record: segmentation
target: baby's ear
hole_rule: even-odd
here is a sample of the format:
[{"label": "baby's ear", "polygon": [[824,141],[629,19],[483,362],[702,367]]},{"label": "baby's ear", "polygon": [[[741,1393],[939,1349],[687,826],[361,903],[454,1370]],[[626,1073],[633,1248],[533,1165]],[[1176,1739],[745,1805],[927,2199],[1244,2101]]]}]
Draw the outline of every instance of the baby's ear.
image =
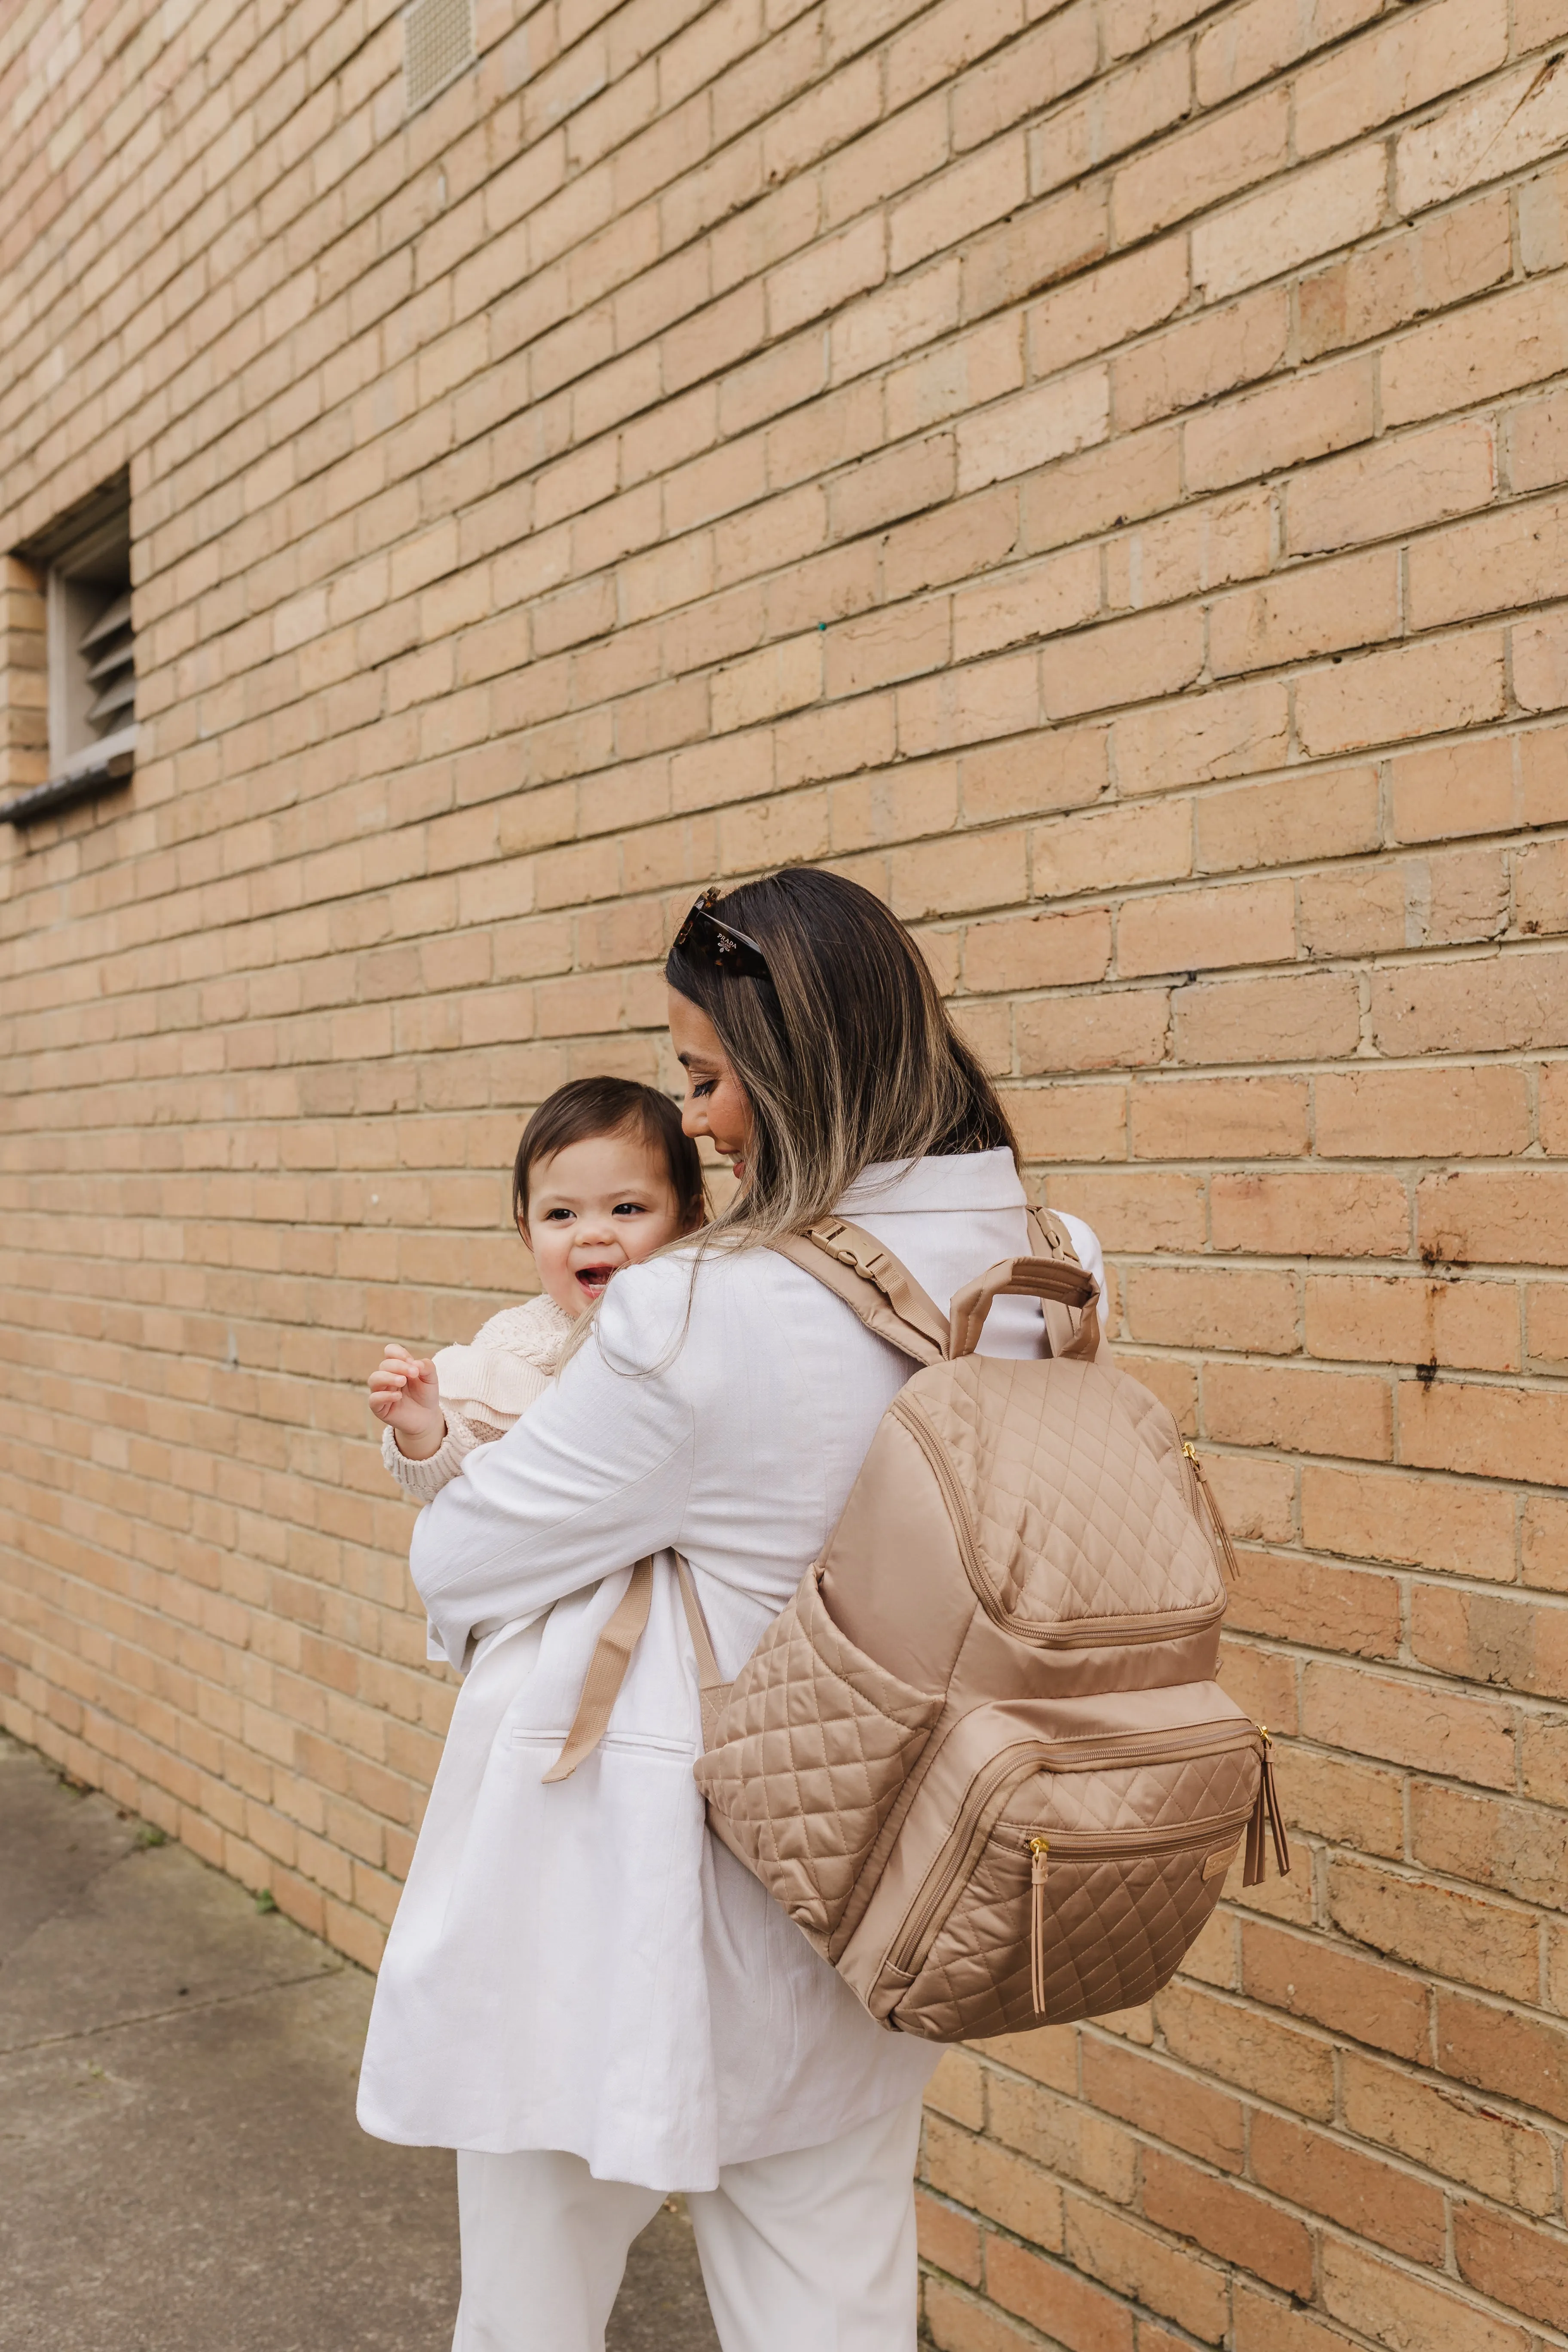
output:
[{"label": "baby's ear", "polygon": [[525,1247],[533,1255],[532,1245],[526,1223],[520,1218],[517,1222],[517,1230]]}]

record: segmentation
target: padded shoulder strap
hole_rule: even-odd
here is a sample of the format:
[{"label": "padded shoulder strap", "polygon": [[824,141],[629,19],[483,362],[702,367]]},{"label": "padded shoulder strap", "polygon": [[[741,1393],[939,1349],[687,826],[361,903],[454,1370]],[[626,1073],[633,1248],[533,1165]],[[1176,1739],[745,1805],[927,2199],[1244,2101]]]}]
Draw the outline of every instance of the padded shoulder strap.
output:
[{"label": "padded shoulder strap", "polygon": [[846,1303],[868,1328],[923,1365],[944,1360],[949,1346],[949,1321],[901,1263],[866,1231],[837,1218],[822,1219],[803,1234],[783,1236],[770,1246],[822,1284]]}]

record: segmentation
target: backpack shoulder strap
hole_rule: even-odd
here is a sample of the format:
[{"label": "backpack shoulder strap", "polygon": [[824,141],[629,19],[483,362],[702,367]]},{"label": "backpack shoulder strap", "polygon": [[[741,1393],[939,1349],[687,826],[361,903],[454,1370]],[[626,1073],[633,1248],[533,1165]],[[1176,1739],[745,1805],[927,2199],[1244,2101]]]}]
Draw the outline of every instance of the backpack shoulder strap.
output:
[{"label": "backpack shoulder strap", "polygon": [[770,1246],[838,1297],[868,1329],[924,1365],[944,1360],[949,1351],[949,1321],[896,1256],[864,1230],[833,1216],[820,1220],[803,1233],[783,1236]]}]

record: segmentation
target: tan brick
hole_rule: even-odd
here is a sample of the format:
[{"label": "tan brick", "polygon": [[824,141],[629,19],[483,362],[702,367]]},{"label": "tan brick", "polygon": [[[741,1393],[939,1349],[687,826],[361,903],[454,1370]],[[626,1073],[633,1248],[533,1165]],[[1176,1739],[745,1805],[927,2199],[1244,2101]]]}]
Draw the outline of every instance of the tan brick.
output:
[{"label": "tan brick", "polygon": [[1233,2302],[1236,2352],[1347,2352],[1351,2339],[1331,2326],[1289,2304],[1280,2302],[1239,2279],[1236,2284]]},{"label": "tan brick", "polygon": [[1287,1452],[1331,1454],[1353,1460],[1390,1460],[1393,1452],[1392,1398],[1387,1382],[1363,1376],[1342,1375],[1274,1363],[1252,1365],[1218,1361],[1208,1364],[1204,1376],[1205,1432],[1223,1443],[1276,1447]]},{"label": "tan brick", "polygon": [[1311,1662],[1306,1669],[1302,1687],[1302,1727],[1308,1736],[1328,1745],[1494,1787],[1513,1786],[1513,1746],[1510,1711],[1504,1706],[1439,1691],[1433,1685],[1401,1683],[1329,1662]]},{"label": "tan brick", "polygon": [[1562,2236],[1530,2228],[1513,2217],[1466,2201],[1455,2207],[1453,2242],[1460,2275],[1475,2288],[1514,2310],[1554,2326],[1561,2318],[1568,2294],[1568,2242]]},{"label": "tan brick", "polygon": [[1194,681],[1203,667],[1203,630],[1201,614],[1194,608],[1179,608],[1117,621],[1047,643],[1039,656],[1045,714],[1054,721],[1116,707],[1131,668],[1147,695],[1174,692]]},{"label": "tan brick", "polygon": [[[1413,1973],[1373,1960],[1350,1946],[1313,1939],[1263,1920],[1247,1919],[1242,1924],[1242,1983],[1249,1997],[1328,2030],[1338,2037],[1392,2053],[1404,2061],[1419,2063],[1429,2059],[1431,2039],[1430,2005],[1426,1985]],[[1285,1785],[1293,1790],[1308,1754],[1292,1747]],[[1401,1813],[1397,1782],[1382,1774],[1375,1779],[1393,1787],[1394,1812]],[[1357,1769],[1340,1763],[1342,1776]],[[1401,1819],[1397,1842],[1404,1843]]]},{"label": "tan brick", "polygon": [[1108,913],[1095,910],[1066,915],[1018,915],[996,923],[971,926],[964,940],[963,966],[966,986],[978,991],[1061,985],[1103,979],[1110,959],[1110,920]]},{"label": "tan brick", "polygon": [[1350,359],[1307,376],[1294,378],[1193,416],[1184,428],[1186,478],[1191,489],[1221,488],[1327,455],[1370,438],[1373,428],[1373,373],[1367,362]]},{"label": "tan brick", "polygon": [[1290,1158],[1305,1150],[1308,1128],[1307,1082],[1298,1077],[1260,1078],[1231,1077],[1216,1079],[1168,1078],[1135,1086],[1132,1097],[1133,1151],[1141,1159]]},{"label": "tan brick", "polygon": [[1304,2224],[1263,2200],[1159,2150],[1149,2150],[1144,2158],[1144,2211],[1148,2218],[1295,2294],[1310,2294],[1313,2273],[1312,2241]]},{"label": "tan brick", "polygon": [[1189,1063],[1329,1059],[1353,1051],[1359,1033],[1359,1003],[1352,976],[1326,972],[1203,984],[1178,990],[1173,1000],[1176,1059]]},{"label": "tan brick", "polygon": [[1305,1295],[1305,1341],[1310,1353],[1323,1359],[1466,1367],[1501,1371],[1520,1369],[1520,1297],[1513,1285],[1410,1277],[1319,1276],[1309,1278]]},{"label": "tan brick", "polygon": [[1041,2085],[998,2074],[990,2080],[988,2126],[995,2137],[1043,2165],[1052,2179],[1080,2182],[1118,2203],[1130,2203],[1134,2190],[1138,2150],[1129,2132],[1080,2105]]},{"label": "tan brick", "polygon": [[1069,2262],[1118,2294],[1129,2296],[1172,2319],[1204,2342],[1218,2344],[1226,2326],[1225,2273],[1213,2263],[1186,2253],[1151,2231],[1074,2195],[1067,2200],[1066,2251]]},{"label": "tan brick", "polygon": [[1015,1028],[1019,1070],[1025,1075],[1144,1066],[1159,1063],[1164,1055],[1168,1013],[1168,992],[1157,989],[1100,991],[1090,994],[1038,1000],[1017,1007]]},{"label": "tan brick", "polygon": [[1218,199],[1268,175],[1286,160],[1289,115],[1286,91],[1266,90],[1237,108],[1168,140],[1121,168],[1115,176],[1112,197],[1118,243],[1128,244],[1202,210]]},{"label": "tan brick", "polygon": [[1488,73],[1503,62],[1508,51],[1508,16],[1495,0],[1459,6],[1455,0],[1440,0],[1428,24],[1419,29],[1405,19],[1384,24],[1303,71],[1296,84],[1296,139],[1303,155],[1340,144],[1357,132],[1414,110]]},{"label": "tan brick", "polygon": [[1075,1087],[1057,1081],[1041,1087],[1007,1088],[1003,1097],[1024,1159],[1058,1161],[1122,1160],[1127,1157],[1127,1113],[1125,1089],[1121,1086],[1096,1083]]},{"label": "tan brick", "polygon": [[1191,870],[1192,807],[1183,800],[1108,808],[1037,829],[1031,839],[1036,895],[1049,898],[1069,898],[1087,890],[1110,890],[1131,884],[1180,878]]},{"label": "tan brick", "polygon": [[1210,665],[1215,676],[1299,662],[1328,651],[1375,644],[1401,632],[1401,604],[1398,560],[1393,550],[1295,572],[1283,580],[1218,601],[1210,613]]},{"label": "tan brick", "polygon": [[1106,263],[1047,294],[1028,311],[1026,319],[1030,367],[1036,376],[1044,376],[1108,351],[1166,320],[1185,302],[1189,289],[1186,242],[1174,236]]},{"label": "tan brick", "polygon": [[1043,2262],[1026,2249],[995,2237],[987,2247],[986,2281],[988,2292],[996,2302],[1041,2328],[1048,2328],[1052,2338],[1069,2344],[1094,2346],[1096,2352],[1131,2352],[1133,2318],[1126,2306],[1087,2283],[1073,2269]]},{"label": "tan brick", "polygon": [[[1385,204],[1386,163],[1382,146],[1367,145],[1294,173],[1215,216],[1201,222],[1193,232],[1193,285],[1210,301],[1216,301],[1372,234],[1382,223]],[[1346,122],[1337,134],[1336,144],[1351,126]]]},{"label": "tan brick", "polygon": [[1297,1352],[1296,1280],[1287,1273],[1264,1271],[1243,1272],[1222,1268],[1152,1266],[1129,1268],[1124,1284],[1128,1329],[1141,1342],[1191,1348],[1216,1347],[1272,1356]]},{"label": "tan brick", "polygon": [[1381,401],[1384,429],[1462,407],[1559,373],[1568,362],[1568,328],[1548,284],[1531,284],[1492,296],[1432,322],[1389,345],[1381,361]]},{"label": "tan brick", "polygon": [[1283,684],[1265,682],[1187,698],[1179,703],[1134,711],[1118,719],[1112,734],[1120,790],[1129,794],[1159,792],[1284,763],[1289,740],[1289,701]]},{"label": "tan brick", "polygon": [[1382,1559],[1503,1581],[1513,1580],[1515,1546],[1513,1497],[1500,1492],[1460,1483],[1311,1465],[1302,1473],[1302,1538],[1310,1548],[1352,1558]]},{"label": "tan brick", "polygon": [[1501,716],[1505,697],[1502,642],[1496,635],[1475,633],[1373,653],[1302,676],[1296,686],[1296,727],[1301,749],[1310,756],[1324,756],[1469,725]]},{"label": "tan brick", "polygon": [[1506,192],[1498,191],[1430,217],[1355,252],[1300,284],[1298,298],[1301,352],[1306,359],[1363,341],[1427,313],[1441,310],[1512,276],[1512,237],[1510,203]]},{"label": "tan brick", "polygon": [[1294,890],[1287,881],[1186,890],[1163,898],[1134,898],[1122,905],[1117,926],[1117,969],[1121,977],[1294,960],[1295,948]]},{"label": "tan brick", "polygon": [[1060,2247],[1062,2193],[1056,2180],[1012,2151],[931,2117],[926,2125],[924,2172],[933,2189],[984,2218],[998,2221],[1043,2245]]},{"label": "tan brick", "polygon": [[1244,2142],[1243,2107],[1238,2100],[1139,2051],[1112,2041],[1087,2035],[1083,2046],[1083,2095],[1100,2108],[1226,2171],[1238,2172],[1242,2168]]},{"label": "tan brick", "polygon": [[1016,210],[1027,195],[1025,144],[1020,135],[988,147],[952,166],[891,209],[889,218],[889,264],[897,273]]},{"label": "tan brick", "polygon": [[1436,1995],[1436,2048],[1437,2071],[1483,2091],[1496,2093],[1562,2121],[1568,2121],[1568,2031],[1550,2021],[1440,1989]]},{"label": "tan brick", "polygon": [[1108,1250],[1136,1248],[1140,1253],[1168,1248],[1187,1251],[1202,1246],[1205,1226],[1202,1182],[1199,1179],[1173,1171],[1142,1171],[1135,1173],[1077,1173],[1048,1187],[1049,1204],[1085,1217]]},{"label": "tan brick", "polygon": [[1328,1903],[1332,1923],[1353,1940],[1427,1973],[1526,2000],[1539,1990],[1538,1937],[1534,1919],[1525,1912],[1336,1855],[1328,1865]]},{"label": "tan brick", "polygon": [[[1447,1875],[1463,1874],[1469,1882],[1517,1896],[1522,1902],[1559,1909],[1563,1906],[1565,1830],[1559,1815],[1540,1804],[1512,1804],[1419,1780],[1411,1789],[1411,1848],[1414,1860]],[[1487,1648],[1498,1630],[1472,1626],[1469,1646],[1478,1655]]]},{"label": "tan brick", "polygon": [[1568,704],[1568,617],[1557,613],[1540,622],[1517,624],[1510,633],[1515,697],[1522,709],[1532,712],[1555,710]]},{"label": "tan brick", "polygon": [[1314,1082],[1316,1150],[1324,1158],[1503,1158],[1525,1150],[1531,1138],[1527,1074],[1518,1067],[1483,1064],[1468,1068],[1456,1066],[1320,1073]]},{"label": "tan brick", "polygon": [[1434,1262],[1552,1263],[1561,1254],[1567,1234],[1563,1221],[1568,1207],[1568,1176],[1539,1168],[1515,1171],[1447,1171],[1422,1177],[1416,1192],[1418,1236],[1425,1255]]},{"label": "tan brick", "polygon": [[1528,2211],[1544,2215],[1552,2210],[1553,2191],[1551,2144],[1542,2134],[1514,2117],[1485,2110],[1476,2101],[1359,2053],[1347,2053],[1344,2064],[1344,2120],[1355,2134]]},{"label": "tan brick", "polygon": [[1562,500],[1512,507],[1502,513],[1447,530],[1416,542],[1407,554],[1409,623],[1413,629],[1426,629],[1481,613],[1510,609],[1563,594],[1568,588],[1568,565],[1561,551],[1565,507]]},{"label": "tan brick", "polygon": [[1014,902],[1025,895],[1026,838],[1021,832],[960,836],[896,852],[890,865],[890,904],[904,920]]},{"label": "tan brick", "polygon": [[925,2322],[940,2352],[1025,2352],[1033,2336],[1004,2316],[991,2304],[980,2304],[940,2280],[929,2277],[924,2284]]},{"label": "tan brick", "polygon": [[966,242],[961,253],[961,314],[965,322],[984,317],[1085,267],[1105,254],[1109,241],[1107,198],[1103,184],[1068,188],[1013,215],[1002,227]]},{"label": "tan brick", "polygon": [[981,2235],[978,2225],[966,2215],[917,2189],[915,2198],[918,2251],[922,2262],[977,2287],[982,2276]]},{"label": "tan brick", "polygon": [[[1400,136],[1394,157],[1401,210],[1411,214],[1562,150],[1568,116],[1561,77],[1531,61]],[[1493,67],[1506,55],[1507,35],[1503,13],[1494,5],[1465,13],[1450,2],[1445,13],[1454,26],[1458,44]],[[1420,71],[1440,76],[1423,94],[1435,97],[1447,83],[1440,45],[1410,44],[1406,26],[1406,53]],[[1471,62],[1456,79],[1473,79],[1485,68]]]},{"label": "tan brick", "polygon": [[1479,2308],[1349,2243],[1331,2239],[1324,2247],[1321,2294],[1329,2313],[1384,2345],[1421,2344],[1432,2352],[1525,2352],[1526,2337],[1520,2330],[1484,2313]]},{"label": "tan brick", "polygon": [[1289,300],[1282,289],[1270,289],[1182,320],[1116,358],[1112,367],[1112,406],[1119,429],[1127,430],[1202,403],[1269,374],[1284,362],[1289,333]]},{"label": "tan brick", "polygon": [[[963,807],[969,821],[1082,807],[1100,798],[1109,782],[1108,730],[1091,728],[1047,730],[1019,742],[982,747],[967,752],[961,764]],[[1036,835],[1032,852],[1038,876],[1041,835]],[[1037,895],[1051,895],[1037,885]]]},{"label": "tan brick", "polygon": [[1102,367],[1094,367],[1020,393],[960,420],[957,429],[957,487],[961,496],[1037,467],[1104,440],[1109,433],[1110,394],[1108,374]]},{"label": "tan brick", "polygon": [[1447,2214],[1441,2191],[1325,2134],[1307,2129],[1285,2118],[1261,2114],[1254,2124],[1251,2150],[1253,2177],[1265,2188],[1413,2261],[1440,2265],[1447,2244]]},{"label": "tan brick", "polygon": [[1521,491],[1553,487],[1568,479],[1568,397],[1558,392],[1541,399],[1522,404],[1509,412],[1505,423],[1509,481],[1513,490]]},{"label": "tan brick", "polygon": [[1156,1998],[1156,2015],[1169,2052],[1187,2063],[1314,2120],[1328,2121],[1333,2109],[1333,2054],[1327,2041],[1211,1992],[1177,1982]]},{"label": "tan brick", "polygon": [[1302,1171],[1215,1175],[1209,1185],[1214,1246],[1271,1255],[1315,1257],[1405,1256],[1409,1247],[1411,1210],[1405,1184],[1393,1175],[1331,1171]]},{"label": "tan brick", "polygon": [[1335,0],[1304,23],[1271,0],[1248,0],[1248,5],[1201,33],[1194,48],[1194,83],[1200,104],[1214,106],[1276,73],[1280,68],[1347,34],[1376,13],[1370,0]]},{"label": "tan brick", "polygon": [[1342,856],[1377,846],[1379,828],[1379,787],[1376,771],[1367,766],[1314,774],[1307,790],[1297,777],[1205,796],[1197,804],[1198,871],[1220,872],[1325,856]]},{"label": "tan brick", "polygon": [[952,650],[960,661],[1059,631],[1097,616],[1101,604],[1099,551],[1084,549],[1050,556],[997,579],[957,593],[952,599]]}]

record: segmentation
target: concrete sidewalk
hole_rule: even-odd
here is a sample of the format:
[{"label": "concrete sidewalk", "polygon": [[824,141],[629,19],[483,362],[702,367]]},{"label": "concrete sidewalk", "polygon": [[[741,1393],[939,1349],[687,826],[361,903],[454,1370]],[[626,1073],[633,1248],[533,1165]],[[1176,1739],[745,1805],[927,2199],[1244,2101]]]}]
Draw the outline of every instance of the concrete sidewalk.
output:
[{"label": "concrete sidewalk", "polygon": [[[104,1797],[74,1792],[37,1756],[0,1735],[0,2352],[447,2352],[458,2294],[454,2167],[449,2152],[395,2148],[363,2136],[353,2117],[354,2084],[373,1986],[367,1976],[178,1846],[159,1843]],[[636,2246],[608,2337],[611,2352],[717,2352],[685,2217],[667,2208]]]}]

